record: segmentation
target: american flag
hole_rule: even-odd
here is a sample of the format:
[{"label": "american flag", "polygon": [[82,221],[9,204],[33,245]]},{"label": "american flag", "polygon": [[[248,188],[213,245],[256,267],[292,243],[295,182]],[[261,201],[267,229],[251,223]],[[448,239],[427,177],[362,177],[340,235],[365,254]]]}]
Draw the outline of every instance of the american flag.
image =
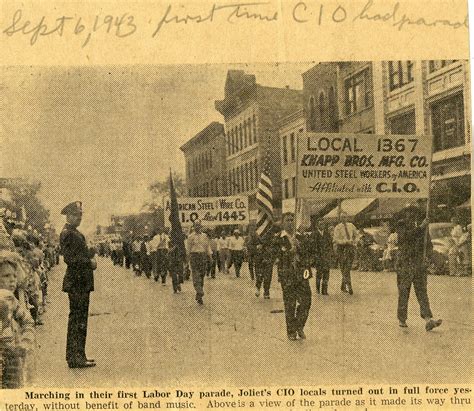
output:
[{"label": "american flag", "polygon": [[258,209],[256,231],[257,235],[262,236],[269,230],[273,221],[273,206],[272,183],[269,171],[269,154],[267,154],[262,171],[257,191],[256,198]]}]

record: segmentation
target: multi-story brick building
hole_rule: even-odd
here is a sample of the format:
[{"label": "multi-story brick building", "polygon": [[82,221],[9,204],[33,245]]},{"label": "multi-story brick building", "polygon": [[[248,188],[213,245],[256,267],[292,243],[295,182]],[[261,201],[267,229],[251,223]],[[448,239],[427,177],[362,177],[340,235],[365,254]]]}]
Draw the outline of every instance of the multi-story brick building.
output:
[{"label": "multi-story brick building", "polygon": [[[434,206],[444,205],[451,210],[470,198],[470,161],[471,157],[470,142],[470,113],[471,109],[469,67],[467,61],[443,60],[439,61],[402,61],[321,63],[303,74],[304,88],[303,93],[307,131],[329,131],[386,134],[415,134],[433,136],[432,200]],[[336,108],[334,110],[330,98],[325,97],[335,79]],[[337,127],[332,120],[324,122],[324,113],[333,113],[337,112]]]},{"label": "multi-story brick building", "polygon": [[224,128],[223,124],[216,122],[212,122],[206,127],[194,136],[180,148],[184,154],[185,158],[186,190],[188,196],[216,196],[223,195],[226,191],[226,178],[225,169],[226,147]]},{"label": "multi-story brick building", "polygon": [[262,165],[268,152],[270,156],[270,175],[273,186],[274,207],[278,213],[281,208],[281,177],[280,148],[278,134],[278,121],[301,108],[302,92],[296,90],[263,86],[257,83],[255,76],[240,70],[228,70],[224,93],[224,99],[215,102],[215,107],[224,116],[226,133],[226,155],[227,195],[244,194],[249,196],[249,203],[251,220],[256,219],[256,210],[255,196]]}]

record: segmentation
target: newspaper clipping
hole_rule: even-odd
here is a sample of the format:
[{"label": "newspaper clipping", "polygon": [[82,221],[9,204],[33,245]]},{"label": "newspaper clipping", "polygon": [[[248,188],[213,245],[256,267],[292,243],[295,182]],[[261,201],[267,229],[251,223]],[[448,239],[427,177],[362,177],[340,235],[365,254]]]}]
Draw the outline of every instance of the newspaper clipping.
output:
[{"label": "newspaper clipping", "polygon": [[1,1],[0,25],[0,385],[0,411],[99,410],[404,410],[473,409],[471,155],[471,81],[468,6],[464,0],[275,0],[251,2],[226,0],[86,2],[47,0],[40,2]]}]

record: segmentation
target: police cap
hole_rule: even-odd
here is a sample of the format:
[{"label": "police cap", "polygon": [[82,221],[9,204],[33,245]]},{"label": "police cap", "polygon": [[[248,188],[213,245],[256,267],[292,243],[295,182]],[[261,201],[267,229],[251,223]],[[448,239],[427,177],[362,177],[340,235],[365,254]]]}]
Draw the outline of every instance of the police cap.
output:
[{"label": "police cap", "polygon": [[78,201],[76,201],[71,203],[70,203],[63,208],[61,212],[62,215],[81,214],[82,214],[82,202]]}]

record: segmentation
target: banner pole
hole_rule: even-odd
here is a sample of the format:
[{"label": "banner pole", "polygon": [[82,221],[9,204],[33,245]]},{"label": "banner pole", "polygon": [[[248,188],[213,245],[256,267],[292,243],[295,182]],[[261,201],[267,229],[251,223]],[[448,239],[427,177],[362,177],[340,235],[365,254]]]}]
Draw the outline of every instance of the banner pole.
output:
[{"label": "banner pole", "polygon": [[[431,139],[431,141],[430,160],[428,174],[429,172],[429,177],[428,182],[429,180],[428,189],[428,195],[426,205],[426,214],[425,218],[429,220],[429,216],[431,204],[431,182],[432,172],[431,174],[432,169],[433,147],[433,137],[431,135],[427,136]],[[423,260],[424,261],[426,260],[427,256],[428,239],[429,233],[429,222],[425,230],[424,237]]]}]

